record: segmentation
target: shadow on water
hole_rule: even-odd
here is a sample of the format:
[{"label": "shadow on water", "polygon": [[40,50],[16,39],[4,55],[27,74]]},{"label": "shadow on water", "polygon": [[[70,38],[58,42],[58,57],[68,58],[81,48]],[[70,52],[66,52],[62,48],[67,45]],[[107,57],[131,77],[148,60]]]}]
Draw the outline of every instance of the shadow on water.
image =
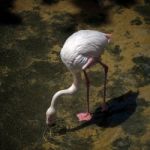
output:
[{"label": "shadow on water", "polygon": [[96,0],[89,0],[83,1],[77,0],[73,0],[73,2],[77,7],[81,8],[81,12],[76,16],[79,21],[92,25],[99,25],[107,23],[111,22],[110,21],[108,13],[108,8],[104,7],[98,4],[100,3]]},{"label": "shadow on water", "polygon": [[56,3],[60,0],[43,0],[43,3],[46,4],[50,5],[54,3]]},{"label": "shadow on water", "polygon": [[18,15],[12,12],[11,9],[13,8],[15,0],[0,0],[0,25],[16,25],[21,23],[22,21],[21,17]]},{"label": "shadow on water", "polygon": [[138,92],[134,92],[130,91],[119,97],[115,98],[112,99],[107,102],[109,109],[107,112],[101,112],[101,108],[99,107],[97,108],[93,114],[93,116],[91,120],[87,122],[83,123],[80,125],[76,127],[69,129],[66,130],[66,132],[71,132],[79,130],[91,125],[95,125],[94,124],[100,127],[104,127],[104,128],[117,126],[118,125],[122,123],[128,119],[135,111],[137,106],[137,102],[136,101],[138,94]]},{"label": "shadow on water", "polygon": [[107,24],[111,22],[111,16],[110,12],[111,8],[112,8],[116,5],[122,7],[129,7],[134,6],[137,2],[137,0],[129,0],[125,1],[119,0],[89,0],[83,1],[77,0],[73,0],[73,2],[77,7],[81,8],[81,12],[77,15],[78,20],[80,20],[82,22],[92,25],[96,25]]},{"label": "shadow on water", "polygon": [[112,0],[117,4],[125,7],[129,7],[137,3],[139,1],[137,0],[128,0],[124,1],[120,0]]}]

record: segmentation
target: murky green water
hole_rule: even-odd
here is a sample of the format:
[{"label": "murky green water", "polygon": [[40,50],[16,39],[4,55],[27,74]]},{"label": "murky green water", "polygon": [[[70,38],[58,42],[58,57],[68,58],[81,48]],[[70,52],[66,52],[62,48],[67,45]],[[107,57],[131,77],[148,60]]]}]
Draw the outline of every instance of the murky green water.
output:
[{"label": "murky green water", "polygon": [[[0,150],[7,150],[77,150],[150,150],[150,144],[150,75],[149,77],[150,69],[150,42],[149,38],[150,30],[150,4],[149,0],[134,2],[136,3],[127,3],[119,1],[106,1],[99,6],[97,1],[91,0],[84,1],[74,0],[55,0],[51,1],[33,0],[17,0],[8,2],[1,11],[0,26],[0,123]],[[89,70],[89,74],[91,78],[90,106],[91,110],[94,114],[93,119],[89,122],[79,123],[75,114],[86,109],[84,80],[80,91],[73,96],[66,96],[59,99],[57,122],[55,126],[45,129],[45,113],[50,104],[51,99],[54,93],[60,89],[67,88],[72,83],[72,76],[61,62],[59,54],[61,48],[66,38],[74,32],[81,29],[93,29],[114,34],[112,42],[107,48],[103,56],[103,60],[109,67],[109,77],[107,91],[107,100],[109,107],[109,111],[105,113],[100,112],[100,102],[102,101],[103,85],[103,70],[97,65]]]}]

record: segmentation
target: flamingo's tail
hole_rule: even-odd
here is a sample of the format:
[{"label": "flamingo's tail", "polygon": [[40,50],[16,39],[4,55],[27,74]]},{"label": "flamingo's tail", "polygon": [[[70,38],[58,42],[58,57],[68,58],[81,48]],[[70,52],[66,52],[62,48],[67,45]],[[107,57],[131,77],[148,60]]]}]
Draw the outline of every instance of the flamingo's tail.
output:
[{"label": "flamingo's tail", "polygon": [[105,35],[108,40],[108,42],[109,44],[112,39],[112,34],[105,34]]}]

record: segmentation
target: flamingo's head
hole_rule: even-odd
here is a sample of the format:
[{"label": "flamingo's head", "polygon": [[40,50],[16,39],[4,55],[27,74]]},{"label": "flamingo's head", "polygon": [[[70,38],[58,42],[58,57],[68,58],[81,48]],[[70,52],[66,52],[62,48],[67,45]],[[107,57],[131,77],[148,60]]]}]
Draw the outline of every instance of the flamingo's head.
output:
[{"label": "flamingo's head", "polygon": [[54,123],[56,119],[56,113],[54,108],[50,107],[47,109],[46,116],[46,123],[47,125],[51,125],[54,124]]}]

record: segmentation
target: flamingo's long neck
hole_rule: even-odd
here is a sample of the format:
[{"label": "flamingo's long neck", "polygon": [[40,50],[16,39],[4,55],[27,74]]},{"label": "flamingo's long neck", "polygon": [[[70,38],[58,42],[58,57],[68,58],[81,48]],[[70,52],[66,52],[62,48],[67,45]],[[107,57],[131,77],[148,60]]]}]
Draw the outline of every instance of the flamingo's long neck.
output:
[{"label": "flamingo's long neck", "polygon": [[80,77],[81,79],[81,74],[79,73],[72,73],[73,75],[73,82],[71,86],[67,89],[61,90],[55,93],[53,97],[52,96],[51,106],[49,106],[55,109],[57,102],[58,98],[63,95],[71,95],[77,91],[79,87]]}]

